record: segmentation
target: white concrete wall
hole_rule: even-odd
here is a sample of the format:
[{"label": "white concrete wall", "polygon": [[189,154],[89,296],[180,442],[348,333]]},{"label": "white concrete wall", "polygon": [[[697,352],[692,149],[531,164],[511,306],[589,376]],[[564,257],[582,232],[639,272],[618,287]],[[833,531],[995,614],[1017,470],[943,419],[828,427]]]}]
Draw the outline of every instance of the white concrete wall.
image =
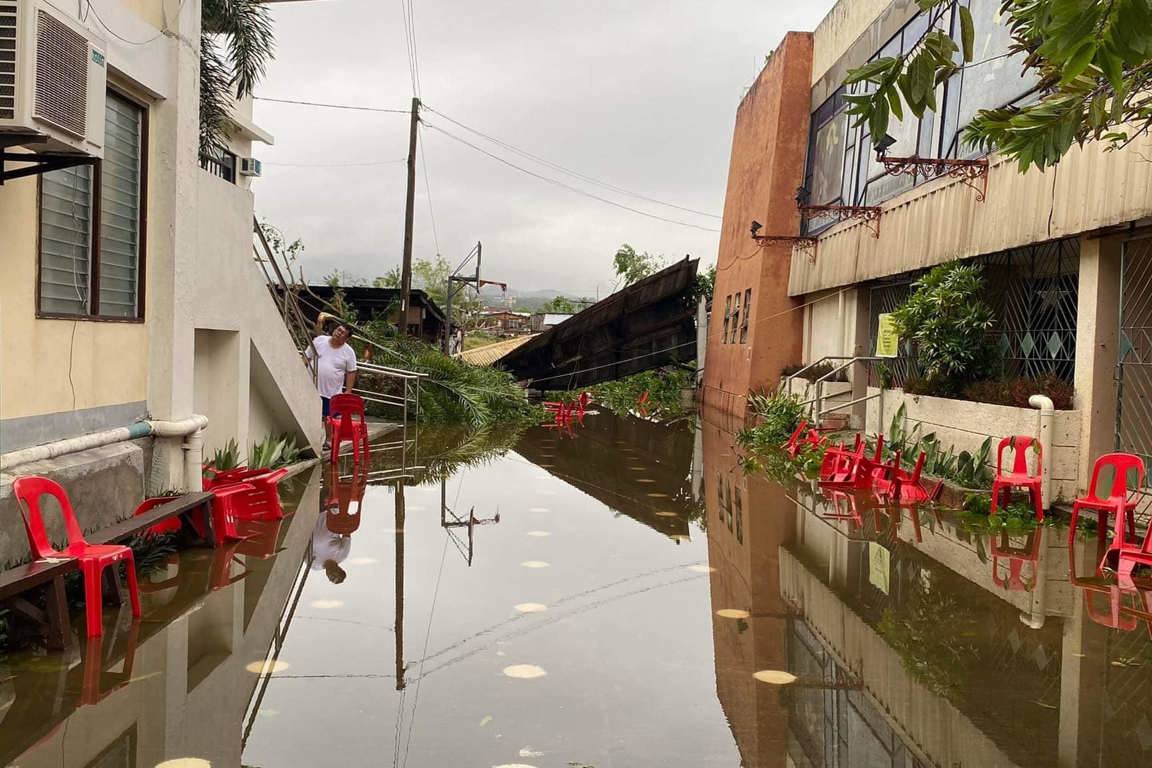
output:
[{"label": "white concrete wall", "polygon": [[[323,438],[318,394],[281,317],[261,271],[252,256],[253,193],[200,170],[197,182],[200,255],[195,265],[193,324],[198,331],[207,330],[236,332],[240,387],[234,391],[224,380],[206,383],[213,389],[203,397],[235,398],[237,416],[226,432],[213,433],[213,442],[234,437],[245,449],[252,441],[262,439],[267,432],[293,431],[317,449]],[[258,398],[260,411],[254,421],[250,412],[254,396]],[[254,423],[261,434],[250,433]]]},{"label": "white concrete wall", "polygon": [[[963,450],[976,453],[986,438],[992,438],[991,464],[994,470],[997,444],[1001,438],[1014,435],[1039,435],[1039,410],[907,394],[899,389],[884,391],[883,397],[868,401],[866,427],[868,434],[888,433],[892,420],[902,404],[906,407],[905,428],[909,432],[919,424],[921,436],[934,432],[942,447],[954,446],[957,453]],[[1055,411],[1051,454],[1044,457],[1045,472],[1051,479],[1052,499],[1046,499],[1046,504],[1059,499],[1070,501],[1077,497],[1080,452],[1079,443],[1081,424],[1079,411]],[[868,395],[878,394],[878,388],[869,388]]]}]

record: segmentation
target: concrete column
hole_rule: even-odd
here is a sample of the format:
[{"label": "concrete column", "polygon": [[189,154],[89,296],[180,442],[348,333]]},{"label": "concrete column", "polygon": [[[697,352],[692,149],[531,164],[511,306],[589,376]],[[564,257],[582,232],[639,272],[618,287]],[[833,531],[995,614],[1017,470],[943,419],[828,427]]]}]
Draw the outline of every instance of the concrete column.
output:
[{"label": "concrete column", "polygon": [[[850,317],[852,324],[848,354],[858,357],[870,354],[870,305],[868,292],[859,288],[853,288]],[[855,363],[851,369],[852,400],[859,400],[867,395],[869,365],[865,363]],[[862,402],[852,408],[852,428],[857,429],[865,429],[868,402]]]},{"label": "concrete column", "polygon": [[[149,375],[148,408],[154,419],[177,420],[191,416],[193,403],[194,315],[194,265],[198,250],[197,191],[199,124],[199,55],[201,3],[195,0],[182,4],[178,18],[168,23],[180,40],[174,48],[176,78],[171,93],[152,107],[150,115],[150,199],[148,236],[147,309]],[[150,484],[152,488],[177,488],[182,478],[182,453],[179,440],[157,440]]]},{"label": "concrete column", "polygon": [[1078,480],[1078,492],[1086,491],[1095,457],[1114,450],[1116,401],[1115,371],[1118,358],[1122,243],[1115,239],[1092,239],[1082,237],[1080,247],[1079,288],[1078,293],[1075,379],[1075,406],[1081,413],[1081,432]]}]

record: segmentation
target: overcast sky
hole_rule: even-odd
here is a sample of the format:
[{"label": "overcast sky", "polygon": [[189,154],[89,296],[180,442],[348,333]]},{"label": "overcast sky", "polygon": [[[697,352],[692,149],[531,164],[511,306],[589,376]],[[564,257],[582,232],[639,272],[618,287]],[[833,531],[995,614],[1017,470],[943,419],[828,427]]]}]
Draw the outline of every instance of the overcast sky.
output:
[{"label": "overcast sky", "polygon": [[[811,30],[833,3],[772,0],[653,0],[570,2],[413,0],[422,102],[470,127],[569,169],[654,199],[717,215],[722,211],[735,109],[768,54],[789,29]],[[421,133],[437,230],[434,236],[422,171],[418,176],[414,255],[429,259],[438,251],[455,264],[478,240],[484,243],[484,276],[523,291],[552,288],[589,296],[612,289],[611,256],[622,242],[675,260],[689,253],[708,264],[715,262],[719,234],[656,220],[602,203],[524,174],[426,127]],[[405,115],[343,111],[256,102],[256,122],[274,134],[276,145],[254,149],[266,166],[255,187],[258,214],[305,243],[305,276],[317,280],[334,267],[371,279],[399,263],[402,246],[408,119]],[[375,0],[318,0],[273,5],[278,53],[258,96],[407,109],[412,95],[401,3]],[[648,202],[595,186],[514,154],[426,111],[424,120],[525,168],[647,213],[716,230],[720,220]]]}]

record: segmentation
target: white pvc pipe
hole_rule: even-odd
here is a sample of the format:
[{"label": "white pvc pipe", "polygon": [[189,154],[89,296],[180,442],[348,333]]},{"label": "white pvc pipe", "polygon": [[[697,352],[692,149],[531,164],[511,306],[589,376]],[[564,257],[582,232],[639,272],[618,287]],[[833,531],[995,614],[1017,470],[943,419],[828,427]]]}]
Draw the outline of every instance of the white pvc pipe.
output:
[{"label": "white pvc pipe", "polygon": [[0,471],[6,471],[16,466],[36,461],[40,461],[116,443],[152,436],[161,437],[188,437],[183,446],[185,453],[184,471],[186,487],[190,490],[202,490],[202,465],[203,443],[200,433],[208,424],[207,416],[194,415],[189,418],[179,421],[140,421],[129,426],[65,439],[46,444],[0,454]]},{"label": "white pvc pipe", "polygon": [[1029,406],[1039,409],[1038,437],[1046,465],[1042,477],[1041,491],[1045,509],[1050,507],[1052,502],[1051,489],[1051,480],[1053,456],[1052,451],[1052,432],[1054,420],[1054,403],[1049,397],[1042,395],[1032,395],[1029,399]]}]

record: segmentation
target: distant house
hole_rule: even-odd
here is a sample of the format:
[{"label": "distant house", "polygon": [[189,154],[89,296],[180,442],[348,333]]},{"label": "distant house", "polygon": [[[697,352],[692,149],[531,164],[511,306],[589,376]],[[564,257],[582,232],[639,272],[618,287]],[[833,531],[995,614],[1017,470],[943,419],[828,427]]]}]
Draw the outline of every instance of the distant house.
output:
[{"label": "distant house", "polygon": [[574,316],[573,314],[551,313],[537,313],[531,316],[530,327],[532,332],[538,333],[553,327],[565,321]]},{"label": "distant house", "polygon": [[[346,318],[353,323],[360,323],[383,317],[394,323],[398,320],[400,300],[400,288],[350,287],[339,288],[342,293],[345,303],[355,311],[355,317]],[[412,289],[408,321],[408,333],[428,343],[438,345],[444,332],[445,314],[424,290]],[[308,320],[312,323],[323,308],[304,292],[301,296],[301,304]],[[336,289],[326,285],[308,286],[308,291],[326,302],[332,302]]]},{"label": "distant house", "polygon": [[514,312],[509,310],[499,309],[497,310],[486,310],[482,315],[480,329],[489,332],[512,335],[528,332],[531,316],[527,313]]}]

